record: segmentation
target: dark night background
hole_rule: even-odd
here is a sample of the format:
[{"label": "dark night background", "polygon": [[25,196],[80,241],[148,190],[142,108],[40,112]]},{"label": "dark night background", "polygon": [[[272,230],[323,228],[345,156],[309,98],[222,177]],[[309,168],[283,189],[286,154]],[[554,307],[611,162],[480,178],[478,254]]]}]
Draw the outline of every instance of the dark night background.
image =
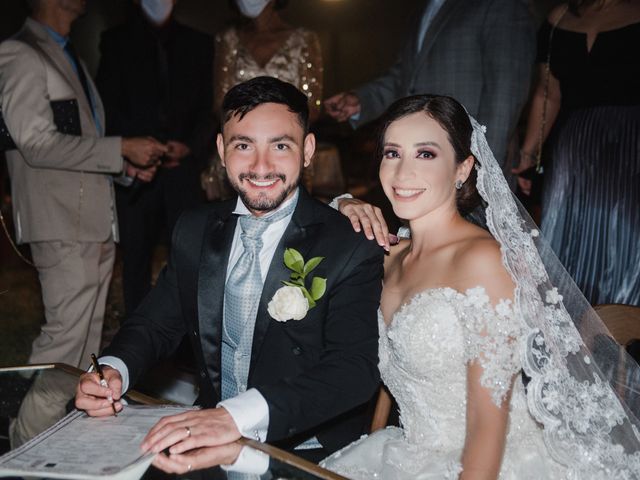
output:
[{"label": "dark night background", "polygon": [[[283,15],[293,26],[302,26],[315,30],[320,36],[324,59],[324,71],[325,97],[342,90],[351,88],[383,72],[393,61],[394,53],[405,39],[407,19],[421,9],[425,0],[291,0]],[[76,48],[94,74],[99,60],[98,45],[101,31],[124,20],[130,0],[87,0],[87,15],[76,22],[72,35]],[[236,18],[226,0],[179,0],[176,7],[176,17],[184,23],[202,31],[214,34]],[[0,0],[2,4],[0,18],[0,40],[10,36],[19,29],[28,11],[23,0]],[[530,0],[532,14],[538,21],[556,0]]]}]

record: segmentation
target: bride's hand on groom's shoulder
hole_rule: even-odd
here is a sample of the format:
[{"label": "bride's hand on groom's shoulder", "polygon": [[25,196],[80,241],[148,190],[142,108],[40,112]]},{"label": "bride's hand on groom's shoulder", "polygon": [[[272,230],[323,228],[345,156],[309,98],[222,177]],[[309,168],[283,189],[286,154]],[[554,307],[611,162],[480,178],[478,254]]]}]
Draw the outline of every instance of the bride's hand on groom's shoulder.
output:
[{"label": "bride's hand on groom's shoulder", "polygon": [[396,235],[390,236],[387,224],[382,213],[381,209],[377,207],[358,199],[352,198],[343,198],[338,200],[338,210],[349,219],[355,231],[359,232],[363,231],[366,237],[370,240],[374,240],[388,252],[391,244],[397,243]]}]

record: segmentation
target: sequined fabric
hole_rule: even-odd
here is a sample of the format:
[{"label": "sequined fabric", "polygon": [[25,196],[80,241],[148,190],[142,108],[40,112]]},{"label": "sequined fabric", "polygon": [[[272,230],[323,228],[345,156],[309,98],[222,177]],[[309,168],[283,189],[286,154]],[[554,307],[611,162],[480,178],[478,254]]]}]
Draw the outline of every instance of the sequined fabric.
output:
[{"label": "sequined fabric", "polygon": [[293,84],[301,90],[308,96],[310,104],[314,109],[319,109],[322,97],[322,80],[323,72],[322,59],[319,41],[317,35],[312,31],[302,28],[296,28],[281,47],[264,66],[260,66],[240,41],[237,30],[233,28],[229,28],[216,36],[215,98],[219,102],[228,90],[236,84],[261,75],[274,77]]},{"label": "sequined fabric", "polygon": [[523,385],[520,379],[517,339],[521,334],[521,325],[514,317],[510,301],[501,301],[494,308],[482,286],[461,293],[449,288],[431,289],[417,295],[395,314],[390,325],[386,327],[379,313],[380,339],[380,369],[383,380],[399,404],[402,429],[391,427],[368,436],[338,452],[324,461],[323,466],[353,479],[457,479],[461,471],[460,460],[465,439],[466,423],[466,369],[469,362],[479,362],[483,368],[482,385],[489,389],[495,402],[500,404],[507,393],[512,377],[516,375],[510,406],[510,424],[500,480],[566,479],[564,469],[550,458],[544,445],[541,429],[528,413]]}]

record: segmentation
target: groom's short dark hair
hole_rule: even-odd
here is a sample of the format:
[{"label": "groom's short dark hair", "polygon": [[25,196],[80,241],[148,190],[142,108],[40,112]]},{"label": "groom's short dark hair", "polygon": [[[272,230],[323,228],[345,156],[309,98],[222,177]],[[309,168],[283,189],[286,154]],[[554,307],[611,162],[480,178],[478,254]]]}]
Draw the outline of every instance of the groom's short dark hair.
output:
[{"label": "groom's short dark hair", "polygon": [[240,120],[249,112],[261,105],[267,103],[274,103],[286,105],[289,110],[297,115],[305,135],[308,133],[309,110],[307,97],[298,89],[294,85],[272,77],[260,76],[236,85],[227,92],[222,103],[222,117],[225,124],[234,116],[239,116]]}]

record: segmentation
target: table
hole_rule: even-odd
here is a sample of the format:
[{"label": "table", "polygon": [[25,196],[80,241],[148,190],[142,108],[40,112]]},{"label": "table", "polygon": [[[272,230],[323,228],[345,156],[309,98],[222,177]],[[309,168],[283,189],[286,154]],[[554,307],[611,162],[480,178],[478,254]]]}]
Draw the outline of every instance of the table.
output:
[{"label": "table", "polygon": [[[20,436],[20,431],[26,431],[30,435],[35,435],[52,425],[73,408],[73,400],[78,378],[83,371],[65,364],[46,364],[10,367],[0,367],[0,455],[9,450],[8,432],[9,428],[9,418],[19,418],[13,428],[15,436]],[[307,480],[345,480],[343,477],[323,469],[290,453],[269,445],[249,439],[243,438],[238,441],[243,445],[262,452],[269,456],[269,471],[263,477],[242,474],[242,478],[249,480],[262,478]],[[151,467],[142,478],[149,480],[174,478],[195,479],[227,479],[227,473],[219,467],[191,472],[182,476],[170,476]],[[129,403],[150,405],[167,403],[132,390],[125,397]],[[20,414],[26,410],[36,410],[40,414],[27,416]]]}]

